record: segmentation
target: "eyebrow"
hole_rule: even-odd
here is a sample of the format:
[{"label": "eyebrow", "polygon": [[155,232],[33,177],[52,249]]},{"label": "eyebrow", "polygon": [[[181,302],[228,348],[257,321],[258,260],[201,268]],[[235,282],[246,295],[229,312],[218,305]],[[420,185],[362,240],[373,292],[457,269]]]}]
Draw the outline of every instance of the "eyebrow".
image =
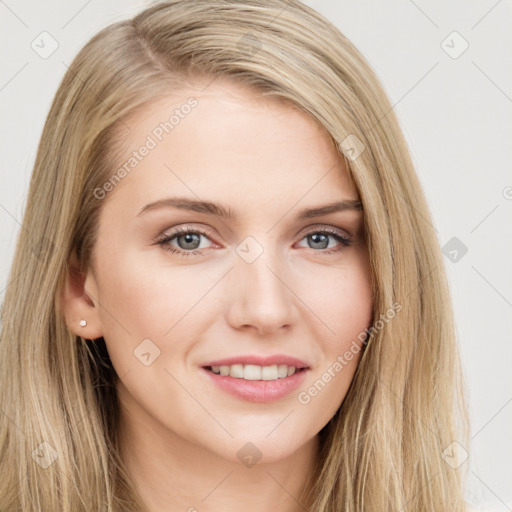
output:
[{"label": "eyebrow", "polygon": [[[165,198],[145,205],[137,215],[138,216],[157,209],[170,207],[183,210],[196,212],[232,220],[236,218],[236,213],[228,207],[221,204],[208,201],[201,201],[178,197],[176,198]],[[297,216],[298,220],[308,219],[342,211],[352,211],[350,210],[362,211],[362,204],[360,200],[355,200],[345,199],[336,202],[321,206],[300,210]]]}]

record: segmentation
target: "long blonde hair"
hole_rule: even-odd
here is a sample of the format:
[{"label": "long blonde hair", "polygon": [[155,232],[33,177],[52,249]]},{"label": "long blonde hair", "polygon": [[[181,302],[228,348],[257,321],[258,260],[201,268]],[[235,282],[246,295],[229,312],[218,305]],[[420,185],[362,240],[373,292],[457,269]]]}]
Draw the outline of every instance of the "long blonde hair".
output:
[{"label": "long blonde hair", "polygon": [[403,307],[398,315],[370,336],[343,405],[320,433],[321,463],[311,478],[310,510],[317,512],[463,511],[463,473],[443,455],[453,441],[468,446],[467,409],[449,294],[442,258],[426,202],[396,117],[378,78],[353,44],[321,15],[299,2],[280,0],[181,0],[154,4],[130,20],[114,23],[93,37],[75,58],[60,85],[44,127],[31,180],[28,200],[3,306],[0,347],[0,511],[134,511],[143,509],[120,457],[115,373],[101,338],[93,342],[70,334],[58,305],[70,254],[75,248],[83,269],[89,264],[101,203],[92,192],[107,181],[121,152],[119,142],[126,116],[198,77],[224,77],[251,88],[269,99],[285,101],[311,116],[326,129],[355,182],[363,205],[374,292],[374,319],[379,319],[396,302]]}]

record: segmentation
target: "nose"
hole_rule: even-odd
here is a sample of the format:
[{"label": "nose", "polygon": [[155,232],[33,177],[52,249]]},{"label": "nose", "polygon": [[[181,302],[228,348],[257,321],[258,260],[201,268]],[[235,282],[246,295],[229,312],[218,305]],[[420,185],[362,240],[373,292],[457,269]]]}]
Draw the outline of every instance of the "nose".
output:
[{"label": "nose", "polygon": [[237,256],[235,260],[235,267],[231,273],[228,285],[231,298],[228,302],[229,308],[227,315],[228,323],[237,330],[254,330],[263,335],[269,335],[274,334],[286,328],[290,329],[298,318],[297,298],[293,291],[293,284],[292,279],[281,260],[276,256],[271,255],[269,251],[264,251],[256,260],[250,263]]}]

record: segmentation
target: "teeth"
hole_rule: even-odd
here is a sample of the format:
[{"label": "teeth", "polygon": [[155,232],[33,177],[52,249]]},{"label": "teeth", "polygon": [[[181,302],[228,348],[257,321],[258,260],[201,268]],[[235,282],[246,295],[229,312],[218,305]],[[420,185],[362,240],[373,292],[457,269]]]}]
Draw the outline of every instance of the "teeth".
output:
[{"label": "teeth", "polygon": [[222,376],[230,376],[236,378],[242,378],[246,380],[275,380],[293,375],[296,372],[296,368],[292,366],[282,365],[262,366],[249,364],[245,365],[239,364],[235,364],[230,366],[226,365],[218,366],[212,366],[211,371]]},{"label": "teeth", "polygon": [[288,376],[288,366],[286,365],[279,365],[278,368],[278,377],[280,378],[284,378]]},{"label": "teeth", "polygon": [[228,366],[224,367],[228,369],[228,375],[229,375],[236,378],[244,378],[244,366],[241,364],[235,364],[230,367]]},{"label": "teeth", "polygon": [[261,379],[264,380],[274,380],[279,377],[277,365],[275,365],[271,366],[261,367]]},{"label": "teeth", "polygon": [[[246,380],[261,380],[262,376],[262,368],[261,366],[251,365],[245,365],[244,368],[243,378]],[[231,376],[231,371],[230,374]]]}]

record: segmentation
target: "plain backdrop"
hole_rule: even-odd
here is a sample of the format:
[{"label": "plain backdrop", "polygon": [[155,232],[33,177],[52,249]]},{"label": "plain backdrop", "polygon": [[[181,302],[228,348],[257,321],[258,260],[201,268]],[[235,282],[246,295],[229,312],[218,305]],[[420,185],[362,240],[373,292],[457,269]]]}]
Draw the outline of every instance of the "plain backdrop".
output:
[{"label": "plain backdrop", "polygon": [[[356,45],[373,67],[386,90],[400,122],[431,209],[450,282],[471,409],[472,442],[469,448],[467,499],[475,510],[503,512],[512,510],[512,285],[512,172],[512,4],[510,0],[463,1],[363,0],[317,0],[305,2],[326,16]],[[1,132],[0,183],[0,304],[3,300],[10,267],[26,201],[28,186],[44,121],[63,74],[77,52],[100,28],[138,13],[150,1],[48,0],[44,2],[0,0],[0,53],[2,60],[0,84]]]}]

